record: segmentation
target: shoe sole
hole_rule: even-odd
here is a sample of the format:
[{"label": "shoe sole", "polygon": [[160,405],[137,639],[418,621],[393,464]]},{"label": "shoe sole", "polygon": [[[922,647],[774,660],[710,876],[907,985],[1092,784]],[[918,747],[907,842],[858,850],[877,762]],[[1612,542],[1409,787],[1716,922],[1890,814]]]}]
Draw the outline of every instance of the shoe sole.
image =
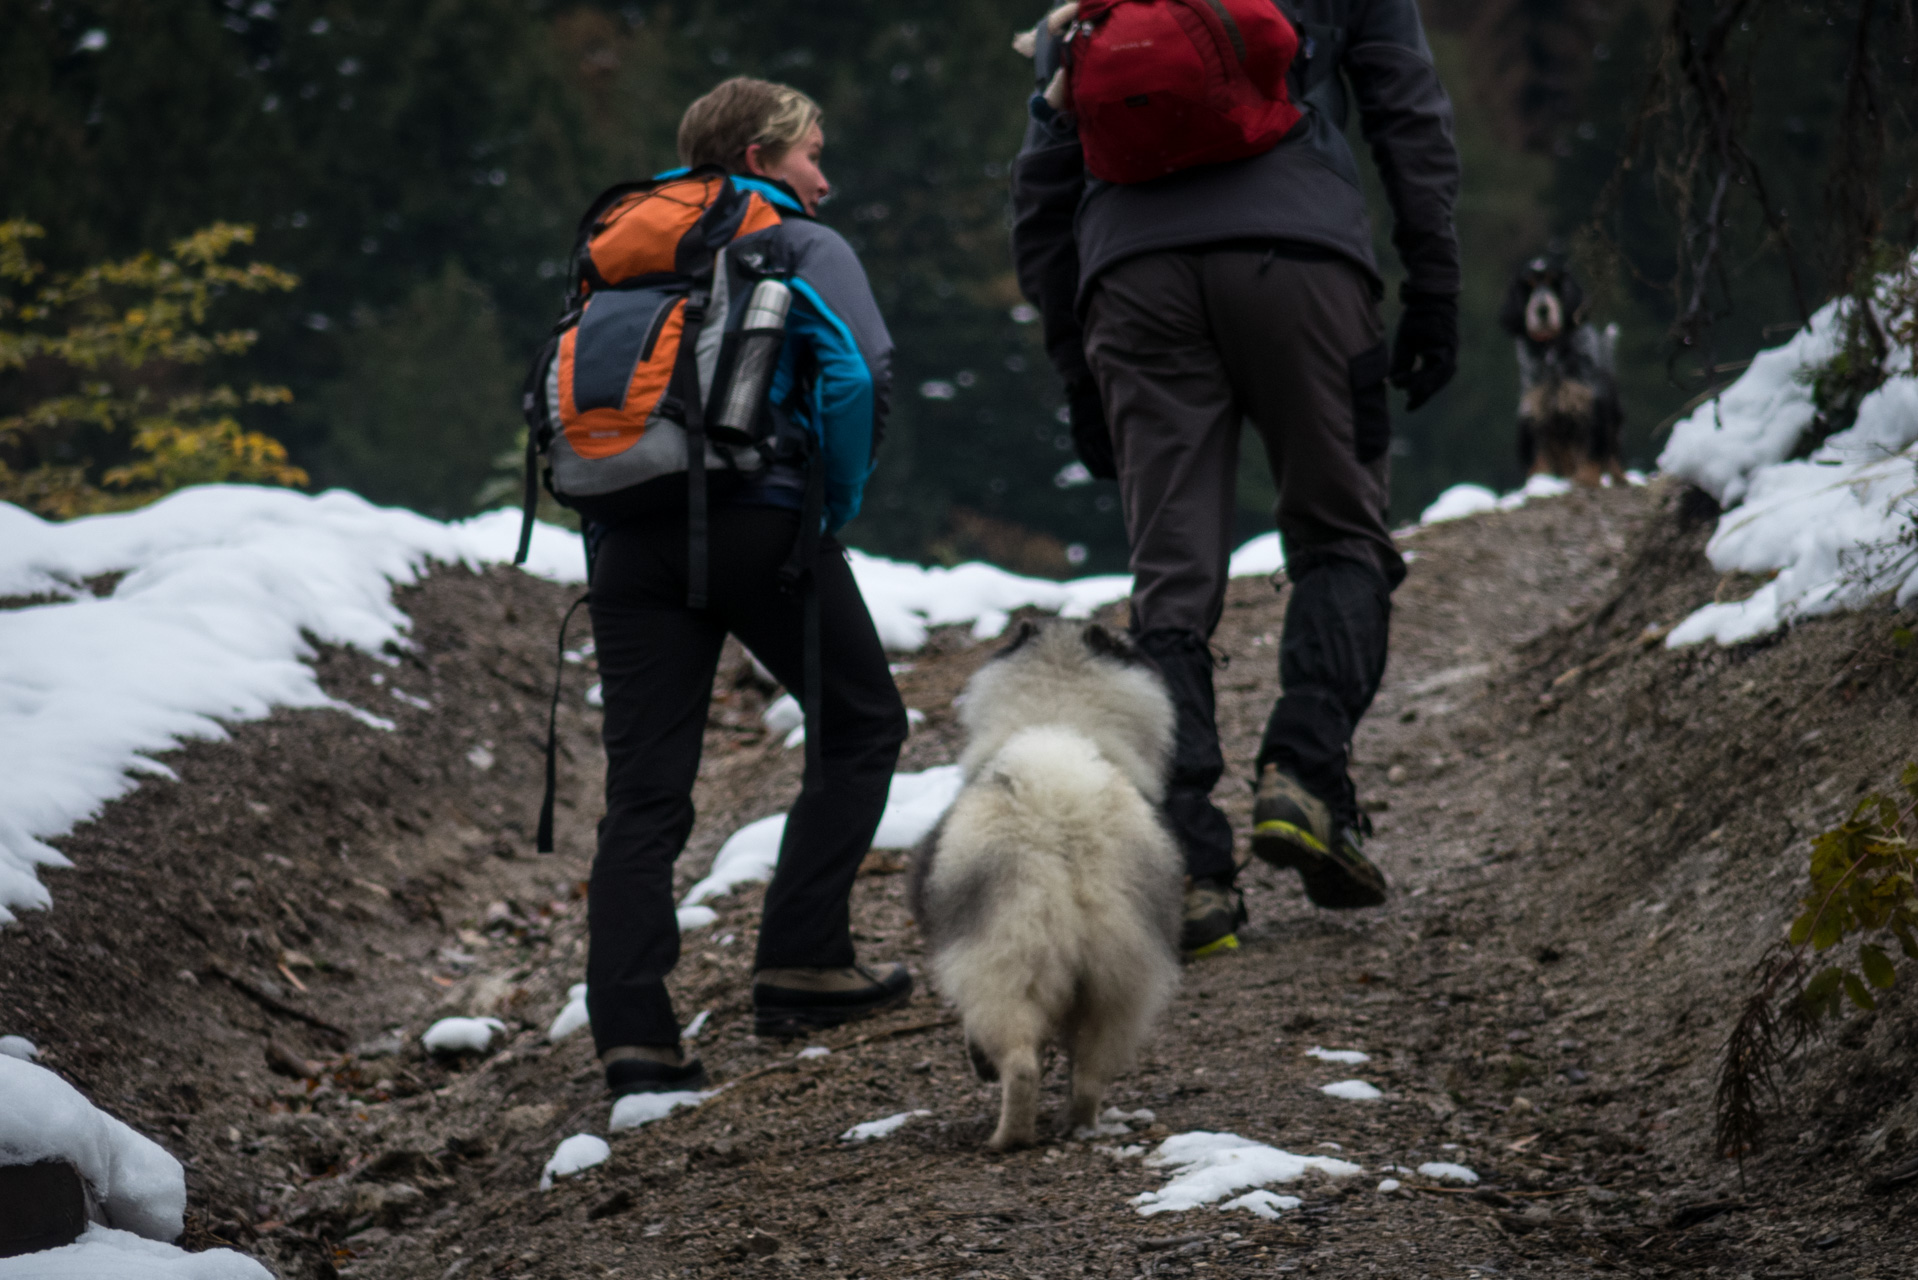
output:
[{"label": "shoe sole", "polygon": [[1240,943],[1236,933],[1231,933],[1193,949],[1185,950],[1186,959],[1200,959],[1225,952],[1239,949]]},{"label": "shoe sole", "polygon": [[639,1094],[652,1094],[705,1091],[710,1088],[710,1077],[703,1072],[695,1076],[682,1081],[668,1082],[645,1082],[616,1089],[608,1087],[608,1096],[616,1100],[623,1097]]},{"label": "shoe sole", "polygon": [[1311,832],[1289,822],[1271,820],[1257,825],[1252,832],[1252,850],[1263,862],[1278,868],[1299,870],[1309,898],[1315,905],[1329,909],[1354,909],[1382,905],[1387,897],[1381,889],[1365,884]]},{"label": "shoe sole", "polygon": [[864,1019],[907,1004],[913,994],[909,988],[881,1002],[857,1007],[822,1007],[800,1006],[763,1008],[756,1010],[754,1035],[762,1037],[790,1039]]},{"label": "shoe sole", "polygon": [[1330,854],[1327,846],[1310,831],[1296,824],[1280,820],[1267,820],[1254,827],[1251,841],[1254,854],[1270,865],[1281,868],[1302,868],[1308,860],[1316,862]]}]

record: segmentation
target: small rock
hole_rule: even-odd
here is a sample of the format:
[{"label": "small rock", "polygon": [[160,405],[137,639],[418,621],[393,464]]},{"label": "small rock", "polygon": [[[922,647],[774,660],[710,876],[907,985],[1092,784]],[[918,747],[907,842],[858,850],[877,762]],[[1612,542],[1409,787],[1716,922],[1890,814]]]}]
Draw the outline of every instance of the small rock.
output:
[{"label": "small rock", "polygon": [[354,1206],[356,1214],[371,1217],[375,1226],[391,1227],[397,1225],[410,1213],[420,1207],[425,1198],[424,1193],[411,1183],[397,1182],[392,1184],[361,1186],[356,1193]]},{"label": "small rock", "polygon": [[277,1039],[269,1039],[263,1049],[265,1064],[275,1073],[295,1079],[311,1078],[320,1074],[320,1067]]},{"label": "small rock", "polygon": [[353,1057],[364,1060],[372,1060],[399,1055],[405,1050],[406,1042],[401,1034],[396,1033],[368,1040],[354,1047],[351,1052]]},{"label": "small rock", "polygon": [[501,1126],[510,1132],[521,1132],[540,1128],[551,1123],[559,1111],[557,1104],[535,1103],[512,1107],[501,1113],[499,1118]]},{"label": "small rock", "polygon": [[588,1221],[597,1221],[626,1212],[632,1208],[636,1202],[632,1192],[625,1188],[620,1188],[588,1210],[586,1217]]},{"label": "small rock", "polygon": [[1392,785],[1398,785],[1404,783],[1408,776],[1408,772],[1403,765],[1393,765],[1387,770],[1386,781]]}]

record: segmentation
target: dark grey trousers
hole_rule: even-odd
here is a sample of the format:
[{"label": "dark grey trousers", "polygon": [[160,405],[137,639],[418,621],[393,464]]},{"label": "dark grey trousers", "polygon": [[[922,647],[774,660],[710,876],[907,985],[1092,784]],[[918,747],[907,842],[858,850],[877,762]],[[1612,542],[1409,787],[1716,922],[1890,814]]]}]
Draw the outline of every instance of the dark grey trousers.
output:
[{"label": "dark grey trousers", "polygon": [[1209,639],[1221,615],[1234,536],[1239,433],[1247,421],[1261,434],[1279,497],[1275,515],[1295,591],[1281,646],[1282,688],[1258,760],[1287,766],[1349,821],[1357,817],[1347,766],[1352,729],[1374,696],[1384,668],[1390,592],[1406,572],[1387,525],[1389,440],[1384,327],[1367,276],[1344,260],[1305,260],[1251,246],[1152,253],[1127,260],[1100,275],[1089,300],[1085,345],[1111,428],[1135,580],[1131,625],[1169,680],[1180,717],[1167,812],[1194,876],[1228,876],[1233,868],[1231,831],[1208,795],[1224,771],[1214,720]]}]

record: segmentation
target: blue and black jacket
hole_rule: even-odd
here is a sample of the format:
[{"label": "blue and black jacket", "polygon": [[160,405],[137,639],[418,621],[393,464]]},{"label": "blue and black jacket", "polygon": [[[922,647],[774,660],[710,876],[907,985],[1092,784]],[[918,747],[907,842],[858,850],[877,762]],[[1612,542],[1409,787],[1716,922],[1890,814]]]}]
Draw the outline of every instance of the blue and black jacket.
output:
[{"label": "blue and black jacket", "polygon": [[[840,234],[809,216],[784,182],[733,174],[734,186],[762,195],[782,217],[778,227],[759,234],[793,291],[784,345],[768,398],[816,442],[825,480],[825,532],[834,532],[858,515],[866,482],[873,469],[889,408],[893,345],[858,257]],[[752,480],[731,500],[737,504],[801,507],[805,475],[796,463],[783,459]]]}]

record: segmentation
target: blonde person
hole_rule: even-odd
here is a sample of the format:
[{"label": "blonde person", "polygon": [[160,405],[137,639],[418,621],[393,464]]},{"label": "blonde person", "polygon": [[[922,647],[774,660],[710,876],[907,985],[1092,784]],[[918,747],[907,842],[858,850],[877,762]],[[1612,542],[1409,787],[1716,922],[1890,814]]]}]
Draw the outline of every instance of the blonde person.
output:
[{"label": "blonde person", "polygon": [[779,575],[799,540],[809,467],[823,468],[823,514],[810,569],[819,607],[820,740],[788,820],[764,906],[752,990],[758,1034],[788,1036],[862,1017],[908,1000],[912,984],[903,964],[873,970],[857,964],[849,928],[849,895],[880,817],[907,723],[884,653],[835,532],[858,512],[886,413],[892,344],[859,261],[843,237],[813,218],[830,188],[819,159],[825,143],[819,106],[794,88],[742,77],[725,81],[686,110],[678,136],[680,159],[690,171],[717,165],[777,210],[779,225],[756,232],[755,248],[785,263],[793,301],[769,400],[778,408],[782,443],[772,462],[714,500],[708,524],[707,604],[695,609],[688,602],[688,522],[682,509],[597,528],[590,605],[605,698],[606,803],[590,885],[588,1007],[608,1086],[615,1094],[699,1087],[706,1073],[680,1045],[680,1024],[663,983],[679,957],[672,870],[694,824],[693,798],[711,687],[723,641],[733,634],[796,696],[807,698],[802,600]]}]

